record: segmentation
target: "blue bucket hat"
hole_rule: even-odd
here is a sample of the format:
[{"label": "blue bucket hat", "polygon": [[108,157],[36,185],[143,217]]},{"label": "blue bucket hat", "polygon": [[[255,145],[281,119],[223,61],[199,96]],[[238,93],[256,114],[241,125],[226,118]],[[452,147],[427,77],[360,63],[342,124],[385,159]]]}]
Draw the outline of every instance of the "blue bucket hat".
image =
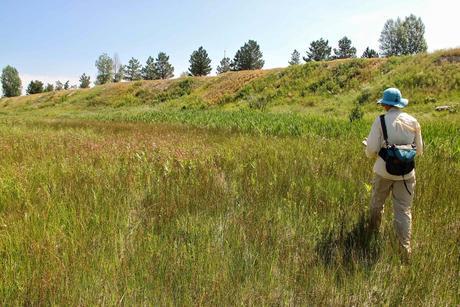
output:
[{"label": "blue bucket hat", "polygon": [[400,108],[405,108],[408,104],[408,100],[403,98],[402,97],[400,90],[396,88],[387,88],[383,93],[383,98],[376,103],[393,106]]}]

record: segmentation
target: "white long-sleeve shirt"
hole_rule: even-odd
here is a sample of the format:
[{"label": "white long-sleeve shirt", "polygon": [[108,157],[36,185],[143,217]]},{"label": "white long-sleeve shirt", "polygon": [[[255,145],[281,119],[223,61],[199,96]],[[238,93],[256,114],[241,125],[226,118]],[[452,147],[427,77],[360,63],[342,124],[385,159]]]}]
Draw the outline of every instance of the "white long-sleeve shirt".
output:
[{"label": "white long-sleeve shirt", "polygon": [[[389,144],[404,145],[411,144],[415,144],[417,155],[421,155],[423,152],[423,145],[420,125],[415,118],[408,114],[403,112],[399,109],[395,108],[391,108],[385,115],[385,120],[387,131]],[[373,169],[375,173],[387,179],[394,180],[403,180],[402,176],[391,175],[386,171],[385,162],[378,154],[381,148],[385,147],[385,143],[381,126],[380,118],[378,116],[373,124],[369,135],[367,139],[366,154],[369,158],[377,158]],[[415,174],[415,169],[407,175],[404,175],[404,179],[412,178]]]}]

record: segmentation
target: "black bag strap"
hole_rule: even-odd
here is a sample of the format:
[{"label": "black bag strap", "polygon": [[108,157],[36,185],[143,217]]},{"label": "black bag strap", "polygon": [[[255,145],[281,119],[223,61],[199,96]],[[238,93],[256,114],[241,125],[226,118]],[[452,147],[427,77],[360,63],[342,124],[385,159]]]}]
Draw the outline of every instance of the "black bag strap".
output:
[{"label": "black bag strap", "polygon": [[389,146],[388,140],[388,136],[387,131],[385,120],[385,115],[380,115],[380,120],[383,134],[385,142],[387,147]]},{"label": "black bag strap", "polygon": [[[380,120],[383,134],[386,146],[389,147],[388,137],[386,125],[385,120],[385,115],[380,115]],[[412,195],[406,183],[406,181],[403,174],[402,176],[403,178],[404,185],[406,189],[406,191],[410,194],[408,195]],[[386,159],[381,156],[384,160]],[[379,154],[380,156],[380,153]]]},{"label": "black bag strap", "polygon": [[402,175],[403,179],[403,181],[405,188],[409,195],[413,195],[412,194],[408,188],[406,181],[404,177],[404,175]]}]

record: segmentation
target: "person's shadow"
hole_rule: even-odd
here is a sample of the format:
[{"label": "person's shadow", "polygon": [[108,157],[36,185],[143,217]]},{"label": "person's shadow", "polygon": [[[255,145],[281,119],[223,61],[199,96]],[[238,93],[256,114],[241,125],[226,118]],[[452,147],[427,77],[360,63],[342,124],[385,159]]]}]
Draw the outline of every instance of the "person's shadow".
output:
[{"label": "person's shadow", "polygon": [[364,212],[361,213],[357,222],[348,231],[343,220],[339,226],[329,229],[323,232],[316,245],[315,250],[319,260],[327,266],[332,267],[341,266],[347,269],[352,270],[358,266],[372,267],[379,259],[381,252],[381,243],[377,234],[370,230],[368,219]]}]

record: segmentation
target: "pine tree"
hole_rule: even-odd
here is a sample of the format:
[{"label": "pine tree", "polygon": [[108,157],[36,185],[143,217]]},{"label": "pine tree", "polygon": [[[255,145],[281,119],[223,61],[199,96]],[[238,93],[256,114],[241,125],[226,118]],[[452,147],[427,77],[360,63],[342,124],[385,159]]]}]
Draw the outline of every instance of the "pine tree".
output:
[{"label": "pine tree", "polygon": [[379,56],[379,55],[375,50],[368,47],[367,47],[363,53],[361,57],[364,58],[378,58]]},{"label": "pine tree", "polygon": [[221,74],[227,72],[231,70],[231,59],[227,57],[224,56],[224,57],[220,62],[219,66],[217,68],[217,74]]},{"label": "pine tree", "polygon": [[81,76],[79,82],[80,80],[80,88],[89,88],[90,86],[90,76],[87,76],[84,72]]},{"label": "pine tree", "polygon": [[13,67],[8,65],[4,69],[3,67],[1,78],[0,78],[2,83],[3,95],[6,97],[11,97],[20,96],[21,94],[21,86],[22,86],[20,77],[18,72],[16,68]]},{"label": "pine tree", "polygon": [[300,53],[295,49],[291,55],[291,58],[289,62],[288,61],[289,65],[296,65],[300,64]]},{"label": "pine tree", "polygon": [[150,55],[146,62],[146,64],[143,68],[142,71],[142,76],[144,80],[155,80],[159,78],[156,73],[155,59],[152,57]]},{"label": "pine tree", "polygon": [[68,79],[64,84],[64,90],[68,90],[70,87],[70,82]]},{"label": "pine tree", "polygon": [[169,57],[166,53],[162,52],[160,52],[157,57],[155,63],[155,72],[158,78],[161,79],[168,79],[174,76],[174,68],[169,62]]},{"label": "pine tree", "polygon": [[314,61],[322,61],[327,60],[331,57],[330,56],[332,48],[328,45],[328,40],[323,39],[323,38],[318,39],[320,40],[312,41],[310,44],[309,51],[306,52],[308,56],[303,58],[305,62]]},{"label": "pine tree", "polygon": [[131,58],[128,63],[128,64],[125,68],[125,72],[124,79],[130,81],[134,81],[143,79],[142,78],[142,66],[138,60],[134,58]]},{"label": "pine tree", "polygon": [[43,86],[43,82],[42,82],[38,80],[34,80],[36,81],[31,81],[28,86],[26,90],[26,93],[29,95],[40,93],[42,93],[44,89]]},{"label": "pine tree", "polygon": [[237,71],[244,70],[253,70],[262,69],[264,65],[263,55],[257,42],[253,40],[250,40],[242,46],[237,52],[231,65],[233,70]]},{"label": "pine tree", "polygon": [[96,80],[96,84],[101,85],[101,84],[105,84],[112,81],[113,77],[113,60],[105,53],[100,56],[99,57],[95,64],[98,71],[98,74]]},{"label": "pine tree", "polygon": [[338,49],[334,49],[334,58],[339,59],[351,58],[355,58],[356,56],[356,48],[352,47],[352,43],[350,39],[349,40],[346,36],[344,37],[338,41]]},{"label": "pine tree", "polygon": [[53,84],[48,83],[45,87],[44,90],[44,92],[50,92],[54,91],[54,87]]},{"label": "pine tree", "polygon": [[211,61],[206,50],[201,46],[197,50],[193,51],[189,61],[190,65],[189,69],[189,73],[193,76],[204,76],[208,75],[211,71],[212,69],[210,65]]}]

